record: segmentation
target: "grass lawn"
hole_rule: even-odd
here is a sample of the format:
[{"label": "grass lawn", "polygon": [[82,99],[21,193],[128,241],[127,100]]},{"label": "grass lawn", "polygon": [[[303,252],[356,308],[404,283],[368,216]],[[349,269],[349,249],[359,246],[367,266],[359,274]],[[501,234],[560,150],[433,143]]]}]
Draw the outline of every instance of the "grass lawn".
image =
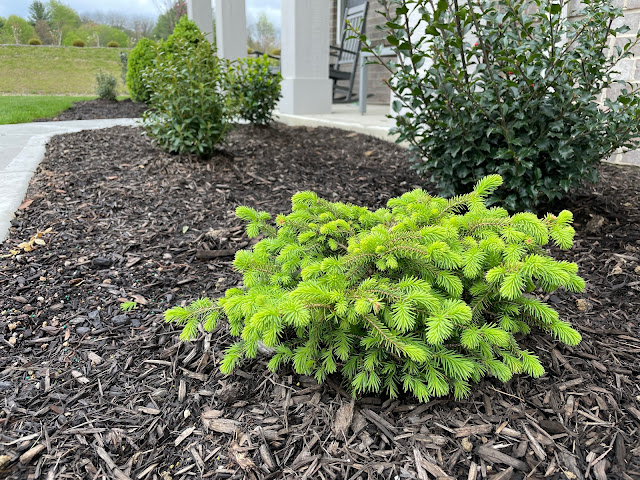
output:
[{"label": "grass lawn", "polygon": [[126,94],[126,87],[122,85],[119,52],[123,50],[118,48],[93,48],[30,46],[0,46],[0,95],[95,95],[95,74],[101,70],[114,75],[118,80],[118,93]]},{"label": "grass lawn", "polygon": [[95,97],[80,97],[48,96],[0,96],[0,124],[9,124],[30,122],[38,118],[45,118],[52,117],[61,112],[67,109],[76,101],[87,100]]}]

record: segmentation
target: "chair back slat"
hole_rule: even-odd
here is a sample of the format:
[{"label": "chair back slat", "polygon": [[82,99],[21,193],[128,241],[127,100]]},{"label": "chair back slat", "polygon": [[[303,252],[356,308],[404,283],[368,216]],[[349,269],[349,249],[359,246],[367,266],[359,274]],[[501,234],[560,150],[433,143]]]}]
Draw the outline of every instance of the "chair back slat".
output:
[{"label": "chair back slat", "polygon": [[[340,51],[335,65],[337,65],[355,62],[360,50],[361,43],[358,37],[366,32],[366,18],[368,6],[368,1],[362,2],[362,4],[345,9],[344,21],[342,28],[341,43],[340,48],[345,49]],[[348,26],[348,24],[355,28],[357,35]]]}]

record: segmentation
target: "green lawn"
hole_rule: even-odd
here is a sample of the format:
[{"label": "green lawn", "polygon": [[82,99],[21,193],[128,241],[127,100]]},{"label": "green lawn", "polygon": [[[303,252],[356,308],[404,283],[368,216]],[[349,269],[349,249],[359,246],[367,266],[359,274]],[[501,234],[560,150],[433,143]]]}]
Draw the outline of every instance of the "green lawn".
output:
[{"label": "green lawn", "polygon": [[50,118],[67,109],[76,101],[87,100],[94,97],[74,97],[52,96],[0,96],[0,124],[9,124],[30,122],[39,118]]},{"label": "green lawn", "polygon": [[122,85],[119,52],[123,50],[118,48],[95,48],[28,46],[0,46],[0,95],[73,95],[78,96],[95,95],[95,75],[100,70],[113,74],[118,79],[119,85],[118,92],[126,95],[126,87]]}]

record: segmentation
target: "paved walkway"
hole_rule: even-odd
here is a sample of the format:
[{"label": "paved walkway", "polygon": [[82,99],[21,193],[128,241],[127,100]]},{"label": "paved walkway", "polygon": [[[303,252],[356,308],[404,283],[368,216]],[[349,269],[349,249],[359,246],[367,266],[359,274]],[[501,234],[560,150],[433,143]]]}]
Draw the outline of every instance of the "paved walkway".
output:
[{"label": "paved walkway", "polygon": [[137,119],[128,119],[119,119],[89,120],[52,122],[41,122],[6,125],[0,125],[0,242],[5,239],[15,212],[24,199],[30,180],[44,156],[46,144],[52,136],[62,134],[94,129],[106,128],[119,125],[135,125]]}]

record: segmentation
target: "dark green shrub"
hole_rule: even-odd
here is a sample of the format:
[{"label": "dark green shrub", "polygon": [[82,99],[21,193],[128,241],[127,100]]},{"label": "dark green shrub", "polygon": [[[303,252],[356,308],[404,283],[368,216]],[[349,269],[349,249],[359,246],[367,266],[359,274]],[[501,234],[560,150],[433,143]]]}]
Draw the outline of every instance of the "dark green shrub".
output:
[{"label": "dark green shrub", "polygon": [[129,54],[127,65],[126,82],[127,87],[132,100],[140,102],[148,102],[151,92],[146,86],[143,80],[143,72],[149,68],[153,68],[156,57],[156,43],[143,36]]},{"label": "dark green shrub", "polygon": [[229,83],[229,92],[233,99],[239,117],[253,124],[268,124],[272,119],[273,110],[281,96],[281,85],[282,77],[279,72],[272,72],[269,58],[266,55],[260,58],[249,58],[239,59],[235,64],[235,68]]},{"label": "dark green shrub", "polygon": [[31,45],[37,46],[38,45],[42,45],[42,43],[40,39],[36,38],[31,38],[30,40],[29,38],[28,44]]},{"label": "dark green shrub", "polygon": [[222,313],[228,318],[231,334],[242,338],[227,350],[220,370],[229,374],[242,359],[256,357],[259,341],[276,350],[268,366],[274,371],[287,362],[300,374],[315,375],[318,381],[340,371],[354,394],[384,391],[394,398],[402,389],[423,401],[453,392],[456,398],[466,397],[471,384],[490,374],[505,382],[518,372],[537,377],[545,373],[536,355],[519,347],[516,335],[526,335],[532,327],[543,329],[562,342],[575,346],[582,338],[555,310],[530,294],[538,287],[549,293],[560,287],[578,292],[585,287],[574,263],[554,261],[543,248],[551,240],[562,249],[570,248],[574,233],[571,213],[566,211],[540,219],[530,212],[511,216],[502,208],[486,209],[485,198],[501,185],[501,178],[494,174],[479,181],[472,193],[446,200],[416,189],[388,202],[388,208],[373,212],[365,208],[322,200],[311,192],[300,192],[292,198],[292,213],[270,224],[270,214],[240,206],[235,213],[246,222],[249,237],[265,236],[251,251],[238,251],[233,265],[243,273],[243,288],[232,288],[216,302],[203,298],[188,306],[168,309],[165,319],[183,325],[182,340],[195,338],[200,322],[211,332]]},{"label": "dark green shrub", "polygon": [[[612,0],[585,0],[583,10],[572,22],[562,17],[562,8],[569,3],[550,0],[472,0],[468,2],[439,2],[435,11],[430,8],[430,0],[388,0],[387,41],[405,61],[387,63],[393,73],[389,84],[398,97],[393,106],[398,113],[396,130],[400,140],[410,142],[415,168],[421,173],[432,176],[445,196],[466,191],[477,179],[491,173],[503,175],[504,185],[492,199],[511,210],[534,209],[540,204],[561,197],[573,186],[585,180],[596,181],[599,162],[621,146],[635,148],[640,132],[640,97],[623,83],[616,81],[615,68],[618,61],[631,55],[631,47],[637,43],[637,36],[627,42],[620,41],[611,49],[611,38],[629,30],[621,25],[622,9],[612,7]],[[604,88],[621,91],[616,100],[605,100],[603,109],[596,104]],[[424,35],[407,35],[407,28],[424,29]]]},{"label": "dark green shrub", "polygon": [[143,74],[143,81],[152,93],[148,102],[149,108],[143,115],[145,130],[157,145],[171,153],[189,153],[204,157],[210,156],[217,144],[221,142],[228,127],[229,106],[223,91],[226,64],[224,60],[218,58],[208,41],[204,40],[195,44],[184,38],[177,38],[169,45],[162,44],[159,48],[155,68],[147,69]]},{"label": "dark green shrub", "polygon": [[111,41],[107,43],[106,47],[111,48],[117,48],[121,45],[117,42],[115,41]]},{"label": "dark green shrub", "polygon": [[110,74],[101,71],[96,74],[96,92],[99,98],[106,100],[115,101],[117,96],[117,81],[116,77]]},{"label": "dark green shrub", "polygon": [[[189,20],[187,16],[182,16],[176,25],[172,33],[162,44],[165,55],[172,53],[177,53],[182,51],[182,43],[185,42],[196,45],[202,42],[208,42],[204,35],[193,21]],[[177,44],[179,41],[180,45]]]},{"label": "dark green shrub", "polygon": [[79,39],[74,39],[72,43],[72,46],[77,47],[85,47],[85,43],[83,40]]}]

